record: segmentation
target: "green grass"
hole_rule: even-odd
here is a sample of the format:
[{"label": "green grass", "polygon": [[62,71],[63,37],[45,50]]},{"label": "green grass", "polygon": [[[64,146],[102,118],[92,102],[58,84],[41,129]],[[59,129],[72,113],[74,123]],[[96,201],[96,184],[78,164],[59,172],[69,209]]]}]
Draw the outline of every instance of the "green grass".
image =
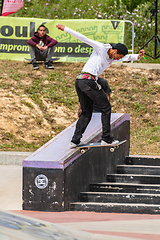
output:
[{"label": "green grass", "polygon": [[141,129],[136,129],[138,130],[131,131],[131,134],[137,138],[137,139],[142,140],[142,139],[147,143],[155,143],[160,142],[160,127],[158,126],[153,126],[150,121],[150,123],[147,124],[147,126]]},{"label": "green grass", "polygon": [[23,142],[19,143],[18,144],[18,140],[16,144],[16,138],[14,142],[13,140],[14,136],[11,136],[10,133],[7,133],[7,137],[10,139],[10,143],[6,144],[0,144],[0,150],[7,151],[8,149],[13,150],[15,151],[16,149],[21,150],[19,149],[23,149],[23,151],[29,151],[33,152],[42,146],[47,142],[52,139],[52,136],[43,136],[39,137],[38,142],[38,143],[33,141],[32,143]]},{"label": "green grass", "polygon": [[34,108],[32,104],[28,102],[24,101],[22,101],[20,102],[30,108]]},{"label": "green grass", "polygon": [[[32,74],[32,79],[31,84],[27,85],[28,86],[24,85],[19,81],[29,75],[27,75],[23,73],[17,73],[17,69],[12,69],[12,73],[9,74],[9,79],[5,78],[5,81],[1,81],[0,84],[0,88],[5,89],[9,89],[13,87],[12,92],[17,94],[18,96],[19,94],[17,90],[22,90],[43,110],[44,108],[43,103],[41,98],[43,97],[44,99],[48,101],[48,100],[52,103],[57,102],[59,105],[62,104],[71,109],[74,104],[77,103],[77,99],[75,96],[75,91],[74,82],[70,84],[69,85],[67,81],[64,77],[62,73],[58,72],[53,72],[48,74],[48,76],[44,77],[37,77],[33,75]],[[32,109],[33,107],[30,103],[23,101],[21,102]],[[18,82],[17,83],[16,86],[10,79],[14,80]],[[47,84],[44,84],[45,81],[47,81]]]}]

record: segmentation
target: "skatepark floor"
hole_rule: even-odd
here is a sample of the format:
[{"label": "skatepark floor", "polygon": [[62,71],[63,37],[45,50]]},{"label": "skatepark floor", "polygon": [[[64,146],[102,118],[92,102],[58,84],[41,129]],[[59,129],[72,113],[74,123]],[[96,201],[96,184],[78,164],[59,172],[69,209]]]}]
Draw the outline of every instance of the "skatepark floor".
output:
[{"label": "skatepark floor", "polygon": [[100,240],[102,239],[113,240],[160,240],[160,215],[133,214],[108,213],[84,212],[49,212],[51,213],[46,212],[18,211],[13,211],[16,213],[31,217],[52,223],[57,223],[64,227],[71,229],[88,233],[90,233],[92,237],[91,239],[95,239]]},{"label": "skatepark floor", "polygon": [[3,210],[21,210],[22,208],[22,166],[12,165],[0,165],[0,209]]}]

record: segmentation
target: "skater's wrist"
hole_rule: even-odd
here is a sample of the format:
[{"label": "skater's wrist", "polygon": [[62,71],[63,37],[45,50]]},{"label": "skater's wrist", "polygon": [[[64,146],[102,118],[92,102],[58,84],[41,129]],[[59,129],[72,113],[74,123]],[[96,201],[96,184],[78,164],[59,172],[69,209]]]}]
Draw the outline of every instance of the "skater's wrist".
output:
[{"label": "skater's wrist", "polygon": [[138,54],[138,60],[142,59],[141,58],[140,54],[139,56]]}]

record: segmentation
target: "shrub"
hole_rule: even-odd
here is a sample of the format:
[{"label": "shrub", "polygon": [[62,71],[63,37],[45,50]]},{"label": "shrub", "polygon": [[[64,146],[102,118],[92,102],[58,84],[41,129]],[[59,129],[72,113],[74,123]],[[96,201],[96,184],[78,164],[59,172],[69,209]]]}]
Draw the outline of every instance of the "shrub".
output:
[{"label": "shrub", "polygon": [[[135,8],[143,3],[150,1],[148,0],[122,0],[122,2],[126,7],[128,11],[133,12],[133,11]],[[120,0],[116,0],[119,2],[120,2]]]}]

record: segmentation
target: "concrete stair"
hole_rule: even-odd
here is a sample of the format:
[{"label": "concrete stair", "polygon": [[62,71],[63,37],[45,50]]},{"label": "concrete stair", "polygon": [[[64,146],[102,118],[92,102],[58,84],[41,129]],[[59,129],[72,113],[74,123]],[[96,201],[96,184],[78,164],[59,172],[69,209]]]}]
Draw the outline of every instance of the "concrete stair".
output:
[{"label": "concrete stair", "polygon": [[95,192],[122,192],[128,193],[132,192],[133,193],[147,193],[156,194],[160,194],[160,186],[156,184],[145,184],[127,183],[113,183],[105,182],[103,183],[91,184],[90,187],[90,191]]},{"label": "concrete stair", "polygon": [[79,195],[79,202],[71,203],[70,206],[70,210],[81,211],[109,212],[126,213],[153,214],[160,214],[160,158],[158,157],[128,156],[130,157],[126,157],[126,165],[117,165],[117,172],[114,174],[107,174],[106,178],[106,182],[99,183],[95,184],[90,184],[89,191],[87,192],[81,192]]}]

